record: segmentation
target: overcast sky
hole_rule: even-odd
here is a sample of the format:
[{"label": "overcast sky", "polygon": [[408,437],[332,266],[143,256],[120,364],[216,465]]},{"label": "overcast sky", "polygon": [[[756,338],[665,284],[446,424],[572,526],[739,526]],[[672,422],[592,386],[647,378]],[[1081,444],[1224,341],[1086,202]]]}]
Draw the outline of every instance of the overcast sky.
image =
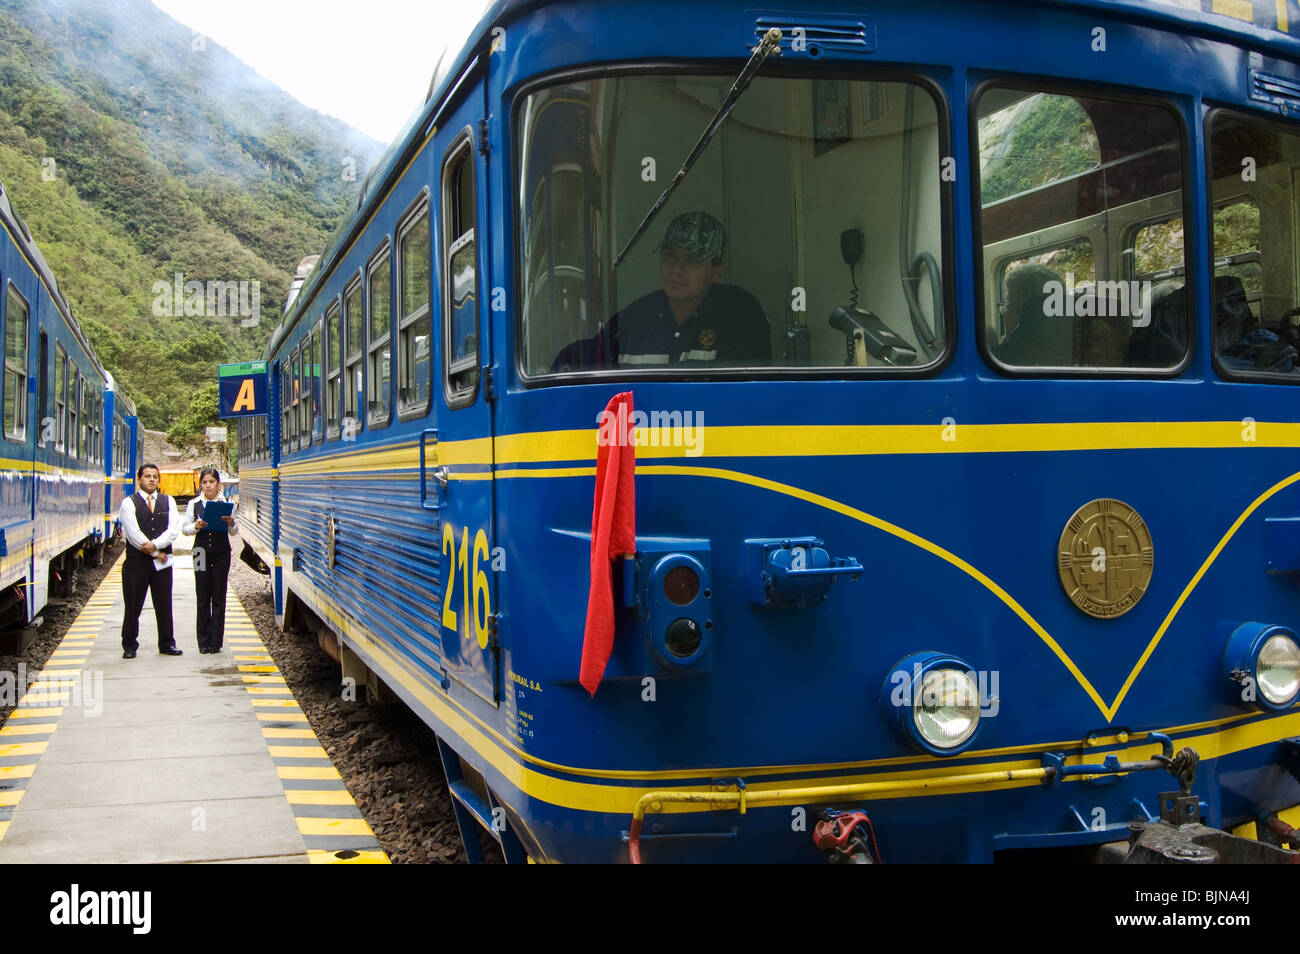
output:
[{"label": "overcast sky", "polygon": [[456,49],[487,4],[479,0],[247,0],[152,0],[161,10],[222,46],[307,106],[341,119],[385,144],[390,141],[424,97],[439,53],[451,41]]}]

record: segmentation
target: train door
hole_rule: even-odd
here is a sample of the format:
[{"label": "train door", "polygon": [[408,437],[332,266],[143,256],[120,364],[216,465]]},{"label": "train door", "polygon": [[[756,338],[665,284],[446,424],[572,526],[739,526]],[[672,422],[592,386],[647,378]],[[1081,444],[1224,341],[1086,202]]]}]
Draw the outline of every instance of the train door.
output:
[{"label": "train door", "polygon": [[481,76],[451,106],[440,127],[446,131],[438,163],[438,247],[433,258],[439,273],[441,360],[441,403],[436,434],[425,443],[425,481],[435,484],[439,510],[441,603],[439,621],[444,664],[449,676],[494,705],[498,701],[499,670],[494,611],[493,442],[491,393],[490,296],[483,264],[489,257],[486,229],[489,211],[486,166],[478,147],[478,123],[486,115],[484,86]]},{"label": "train door", "polygon": [[[53,458],[53,435],[46,423],[48,415],[49,365],[49,343],[47,330],[39,328],[38,361],[35,378],[36,416],[32,427],[28,428],[32,466],[32,517],[35,541],[50,528],[43,526],[40,517],[43,505],[42,498],[47,489],[48,472],[43,465]],[[48,593],[49,560],[40,555],[38,545],[33,545],[30,610],[33,616],[46,605]]]}]

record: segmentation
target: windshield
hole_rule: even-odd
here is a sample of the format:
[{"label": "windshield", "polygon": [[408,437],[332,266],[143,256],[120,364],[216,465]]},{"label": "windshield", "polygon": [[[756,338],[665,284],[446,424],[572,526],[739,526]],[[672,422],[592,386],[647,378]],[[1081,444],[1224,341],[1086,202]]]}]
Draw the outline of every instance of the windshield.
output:
[{"label": "windshield", "polygon": [[528,376],[577,372],[680,372],[828,368],[920,369],[938,362],[945,351],[940,135],[936,102],[921,86],[903,82],[756,78],[661,213],[615,271],[612,263],[717,110],[734,78],[726,76],[640,76],[595,79],[553,87],[527,96],[518,114],[518,141],[523,144],[519,200],[522,249],[522,364]]}]

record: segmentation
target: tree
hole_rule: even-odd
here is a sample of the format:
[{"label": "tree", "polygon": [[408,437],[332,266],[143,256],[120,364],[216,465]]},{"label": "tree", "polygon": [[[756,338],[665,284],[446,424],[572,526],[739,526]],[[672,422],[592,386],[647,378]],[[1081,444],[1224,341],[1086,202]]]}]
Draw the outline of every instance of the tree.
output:
[{"label": "tree", "polygon": [[188,407],[177,423],[167,434],[167,440],[178,447],[203,445],[205,427],[219,426],[219,385],[214,381],[201,386],[193,394]]}]

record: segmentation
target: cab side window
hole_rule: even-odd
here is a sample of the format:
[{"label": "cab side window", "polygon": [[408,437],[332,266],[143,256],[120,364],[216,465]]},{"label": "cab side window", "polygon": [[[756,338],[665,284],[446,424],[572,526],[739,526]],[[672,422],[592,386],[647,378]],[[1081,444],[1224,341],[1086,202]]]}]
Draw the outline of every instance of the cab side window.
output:
[{"label": "cab side window", "polygon": [[476,197],[474,159],[475,153],[469,136],[465,135],[453,146],[444,168],[442,186],[444,321],[444,365],[446,396],[449,407],[463,406],[473,401],[478,381],[478,276],[476,230]]},{"label": "cab side window", "polygon": [[7,289],[5,317],[4,386],[4,431],[7,438],[18,440],[24,439],[26,431],[27,393],[26,387],[27,373],[27,347],[29,311],[27,304],[12,286]]}]

